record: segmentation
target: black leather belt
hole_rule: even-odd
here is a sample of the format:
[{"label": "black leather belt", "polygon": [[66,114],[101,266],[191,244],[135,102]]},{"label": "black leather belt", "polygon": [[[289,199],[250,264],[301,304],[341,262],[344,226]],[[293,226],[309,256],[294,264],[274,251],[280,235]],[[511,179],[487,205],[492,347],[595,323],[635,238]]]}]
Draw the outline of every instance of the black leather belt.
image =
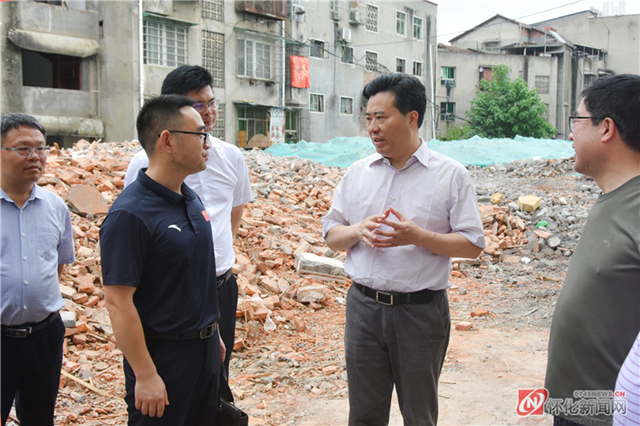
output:
[{"label": "black leather belt", "polygon": [[214,335],[218,327],[218,322],[214,322],[201,329],[183,333],[175,334],[169,334],[157,333],[153,331],[146,327],[144,327],[144,331],[145,337],[153,339],[162,340],[181,340],[202,339],[206,339]]},{"label": "black leather belt", "polygon": [[220,287],[233,275],[232,270],[231,268],[219,276],[217,278],[217,287]]},{"label": "black leather belt", "polygon": [[30,335],[39,332],[45,328],[59,317],[59,312],[53,312],[42,321],[35,323],[29,323],[22,325],[12,326],[8,326],[2,325],[1,330],[3,335],[10,337],[17,338],[25,338]]},{"label": "black leather belt", "polygon": [[361,291],[365,295],[373,299],[377,302],[384,305],[420,304],[428,303],[433,300],[438,291],[429,290],[427,289],[415,292],[409,293],[386,292],[372,289],[357,283],[354,283],[357,289]]}]

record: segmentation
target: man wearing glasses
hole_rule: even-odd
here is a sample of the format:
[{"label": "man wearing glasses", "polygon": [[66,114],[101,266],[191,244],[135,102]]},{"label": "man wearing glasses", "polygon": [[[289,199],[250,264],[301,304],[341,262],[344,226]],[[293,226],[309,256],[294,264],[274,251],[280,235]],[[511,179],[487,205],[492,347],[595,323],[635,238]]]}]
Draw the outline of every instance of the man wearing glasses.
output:
[{"label": "man wearing glasses", "polygon": [[[200,197],[210,218],[215,251],[217,279],[221,314],[220,332],[228,353],[224,362],[227,372],[235,337],[236,313],[238,294],[236,278],[231,272],[231,268],[235,261],[235,253],[233,247],[233,239],[239,227],[245,203],[253,201],[252,193],[246,165],[239,149],[235,146],[208,135],[210,147],[206,170],[188,177],[184,180]],[[206,133],[211,132],[216,121],[218,112],[216,101],[212,90],[213,78],[207,70],[199,66],[186,65],[177,68],[169,73],[163,82],[162,94],[184,95],[196,101],[194,108],[199,112],[204,123]],[[125,187],[136,179],[140,169],[148,166],[148,159],[144,149],[133,157],[125,175]]]},{"label": "man wearing glasses", "polygon": [[75,260],[71,222],[67,206],[60,197],[36,185],[43,173],[50,147],[45,146],[46,131],[35,118],[25,114],[10,113],[1,115],[1,222],[1,306],[1,415],[2,425],[6,424],[15,397],[17,416],[21,425],[53,426],[55,404],[58,392],[65,329],[58,312],[64,305],[59,288],[59,278],[65,265]]},{"label": "man wearing glasses", "polygon": [[[551,327],[545,388],[550,392],[545,411],[554,416],[555,426],[590,425],[611,425],[615,409],[621,409],[622,405],[612,403],[618,373],[640,329],[640,75],[619,75],[599,79],[583,91],[583,98],[575,114],[569,118],[570,135],[575,151],[575,170],[594,179],[602,191],[590,212],[581,237],[573,255],[555,310]],[[639,396],[627,395],[637,401]]]},{"label": "man wearing glasses", "polygon": [[210,146],[207,140],[206,127],[199,113],[192,107],[195,102],[185,96],[165,95],[150,100],[143,107],[137,119],[137,127],[139,139],[149,158],[149,167],[138,174],[137,180],[123,190],[112,206],[100,230],[101,253],[106,302],[118,346],[123,351],[129,425],[197,426],[214,424],[218,402],[217,394],[220,366],[224,353],[217,327],[219,319],[218,294],[215,280],[216,270],[209,217],[198,196],[184,182],[185,177],[205,169]]}]

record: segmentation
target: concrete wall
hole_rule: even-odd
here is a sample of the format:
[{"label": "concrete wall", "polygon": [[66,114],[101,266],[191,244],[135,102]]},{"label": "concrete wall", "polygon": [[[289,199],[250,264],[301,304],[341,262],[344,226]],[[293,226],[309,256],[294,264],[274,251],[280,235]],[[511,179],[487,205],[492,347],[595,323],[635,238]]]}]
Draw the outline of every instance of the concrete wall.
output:
[{"label": "concrete wall", "polygon": [[7,39],[8,30],[13,29],[50,33],[64,36],[99,40],[99,14],[88,6],[88,10],[84,11],[64,8],[36,2],[1,2],[0,7],[0,20],[5,24],[0,27],[0,48],[2,52],[1,64],[2,72],[2,94],[0,98],[0,107],[3,112],[22,112],[34,115],[95,118],[99,116],[97,92],[99,86],[98,69],[98,62],[95,56],[83,59],[81,63],[81,90],[72,90],[23,86],[22,76],[23,70],[22,49]]},{"label": "concrete wall", "polygon": [[640,15],[628,15],[605,17],[595,17],[589,11],[542,22],[537,25],[548,25],[554,28],[564,37],[574,43],[606,50],[608,53],[607,68],[617,74],[629,73],[640,74]]}]

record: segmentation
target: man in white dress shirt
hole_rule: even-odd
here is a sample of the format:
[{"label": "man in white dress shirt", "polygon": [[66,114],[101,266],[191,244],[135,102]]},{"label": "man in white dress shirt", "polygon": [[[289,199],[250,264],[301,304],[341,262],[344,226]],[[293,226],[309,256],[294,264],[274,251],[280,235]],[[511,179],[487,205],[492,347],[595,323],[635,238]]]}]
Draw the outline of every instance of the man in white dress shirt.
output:
[{"label": "man in white dress shirt", "polygon": [[451,267],[450,257],[477,257],[484,247],[484,236],[473,184],[464,166],[438,153],[429,150],[418,134],[426,109],[426,90],[418,78],[402,73],[379,76],[365,87],[363,94],[368,101],[366,112],[368,132],[378,152],[351,165],[336,190],[331,209],[323,219],[323,232],[328,246],[334,250],[348,250],[345,269],[354,280],[347,297],[345,343],[350,405],[349,425],[388,425],[392,391],[395,385],[405,425],[436,425],[438,411],[437,386],[450,336],[450,316],[446,291]]},{"label": "man in white dress shirt", "polygon": [[[235,325],[238,291],[236,279],[231,270],[235,257],[233,246],[233,239],[239,227],[245,203],[253,201],[247,167],[239,148],[209,135],[208,140],[210,146],[207,166],[204,171],[187,177],[184,182],[198,194],[207,211],[211,223],[214,246],[221,318],[219,324],[221,336],[226,348],[225,367],[228,373],[231,352],[233,348],[235,336]],[[218,111],[212,88],[214,79],[204,67],[186,65],[177,68],[169,73],[163,82],[162,94],[184,95],[196,101],[194,108],[201,114],[207,133],[212,130],[216,120]],[[125,176],[125,186],[135,181],[141,169],[148,167],[149,161],[145,151],[141,150],[132,159]]]}]

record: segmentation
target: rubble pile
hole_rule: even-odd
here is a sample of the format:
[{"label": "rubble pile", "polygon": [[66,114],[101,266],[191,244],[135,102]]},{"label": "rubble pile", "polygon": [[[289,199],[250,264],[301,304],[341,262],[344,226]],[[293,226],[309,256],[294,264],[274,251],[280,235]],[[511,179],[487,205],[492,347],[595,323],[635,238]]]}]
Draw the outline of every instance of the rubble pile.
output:
[{"label": "rubble pile", "polygon": [[[321,218],[331,206],[332,196],[345,170],[297,158],[281,158],[256,149],[244,152],[256,201],[246,206],[235,246],[237,260],[232,269],[238,276],[239,293],[237,333],[231,367],[231,384],[239,406],[272,424],[294,422],[297,417],[284,411],[298,393],[346,397],[346,376],[342,344],[345,299],[349,281],[343,269],[344,253],[328,250],[322,237]],[[77,262],[67,267],[60,286],[66,304],[63,314],[67,330],[56,424],[120,425],[126,423],[121,352],[117,349],[105,306],[101,278],[99,228],[109,207],[123,188],[123,178],[130,158],[140,149],[137,143],[104,143],[80,141],[71,149],[53,149],[40,185],[65,198],[71,211]],[[569,173],[571,162],[545,160],[469,169],[476,187],[488,247],[476,261],[455,260],[451,281],[452,319],[462,321],[493,321],[515,313],[512,290],[525,284],[551,283],[557,287],[559,279],[534,281],[534,268],[548,266],[557,261],[562,266],[575,245],[582,222],[598,192],[595,185],[578,176],[559,182]],[[524,195],[540,196],[542,202],[534,211],[525,211],[515,202]],[[518,312],[531,310],[530,305],[541,300],[523,300]],[[576,193],[566,185],[582,188]],[[472,326],[462,325],[461,329],[472,330]],[[482,282],[492,283],[482,290]]]}]

